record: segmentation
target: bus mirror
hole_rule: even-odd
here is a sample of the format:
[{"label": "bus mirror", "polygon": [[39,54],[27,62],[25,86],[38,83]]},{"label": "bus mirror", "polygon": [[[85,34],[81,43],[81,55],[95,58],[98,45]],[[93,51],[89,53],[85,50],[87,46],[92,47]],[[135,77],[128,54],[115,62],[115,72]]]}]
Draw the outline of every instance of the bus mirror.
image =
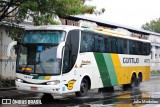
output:
[{"label": "bus mirror", "polygon": [[62,50],[65,45],[65,42],[62,42],[58,45],[57,50],[57,58],[60,59],[62,58]]},{"label": "bus mirror", "polygon": [[13,46],[17,45],[17,41],[14,41],[10,43],[7,48],[7,56],[10,57],[11,55],[11,50],[13,47]]}]

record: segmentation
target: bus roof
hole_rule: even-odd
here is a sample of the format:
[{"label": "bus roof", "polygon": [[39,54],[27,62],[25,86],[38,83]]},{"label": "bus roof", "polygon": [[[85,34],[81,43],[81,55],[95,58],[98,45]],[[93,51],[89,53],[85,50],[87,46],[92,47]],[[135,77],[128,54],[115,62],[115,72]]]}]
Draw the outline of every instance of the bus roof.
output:
[{"label": "bus roof", "polygon": [[46,25],[42,26],[30,26],[25,28],[25,30],[63,30],[68,31],[74,29],[80,29],[80,27],[67,25]]},{"label": "bus roof", "polygon": [[99,26],[107,27],[114,28],[123,28],[131,32],[140,33],[138,34],[152,35],[160,36],[160,33],[158,33],[146,30],[134,28],[132,27],[122,25],[111,22],[106,21],[104,20],[100,20],[92,17],[80,15],[75,15],[77,16],[70,16],[66,18],[70,20],[80,21],[78,20],[83,20],[87,21],[94,22]]},{"label": "bus roof", "polygon": [[127,39],[133,40],[146,42],[150,42],[149,40],[145,40],[131,37],[127,36],[126,35],[119,32],[116,32],[112,30],[111,30],[106,29],[108,30],[104,29],[102,32],[99,28],[91,28],[93,29],[89,28],[83,28],[75,26],[67,25],[47,25],[43,26],[30,26],[25,28],[25,30],[28,30],[26,31],[31,30],[60,30],[69,31],[75,29],[83,30],[86,31],[93,32],[106,35],[111,36],[122,38]]},{"label": "bus roof", "polygon": [[146,42],[151,42],[149,40],[139,39],[134,37],[130,37],[124,34],[118,32],[112,31],[114,30],[110,30],[106,29],[108,30],[104,29],[106,31],[102,31],[96,28],[96,29],[85,28],[84,30],[90,32],[92,32],[105,35],[107,36],[111,36],[121,38],[132,40]]}]

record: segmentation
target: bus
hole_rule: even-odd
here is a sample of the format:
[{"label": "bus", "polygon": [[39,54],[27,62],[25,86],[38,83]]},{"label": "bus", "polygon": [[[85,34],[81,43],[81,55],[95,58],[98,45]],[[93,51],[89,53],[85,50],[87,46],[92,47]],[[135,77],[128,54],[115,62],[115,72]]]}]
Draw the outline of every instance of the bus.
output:
[{"label": "bus", "polygon": [[[21,90],[39,92],[49,94],[53,94],[55,93],[60,94],[74,92],[78,96],[85,96],[90,89],[101,89],[115,86],[132,87],[130,88],[138,87],[142,81],[148,80],[150,77],[150,64],[151,58],[150,54],[151,50],[150,49],[151,45],[149,41],[131,37],[121,33],[101,28],[85,28],[73,26],[59,25],[49,25],[47,26],[35,26],[26,28],[24,34],[21,39],[21,43],[17,43],[18,46],[16,66],[16,77],[15,81],[17,89]],[[16,45],[16,43],[11,43],[10,48],[14,45]]]}]

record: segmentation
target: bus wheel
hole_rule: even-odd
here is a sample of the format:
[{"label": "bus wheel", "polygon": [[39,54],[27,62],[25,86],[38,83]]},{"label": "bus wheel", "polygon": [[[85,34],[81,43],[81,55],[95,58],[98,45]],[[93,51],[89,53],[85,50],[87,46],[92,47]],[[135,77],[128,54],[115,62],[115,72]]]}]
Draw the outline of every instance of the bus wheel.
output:
[{"label": "bus wheel", "polygon": [[75,91],[76,96],[81,97],[87,96],[86,95],[89,89],[89,84],[87,79],[85,78],[84,78],[81,83],[80,87],[80,91],[76,92]]},{"label": "bus wheel", "polygon": [[133,74],[131,79],[131,83],[129,84],[124,84],[123,86],[123,90],[126,90],[135,88],[137,85],[136,86],[137,82],[137,79],[135,74]]},{"label": "bus wheel", "polygon": [[114,92],[114,87],[112,86],[108,87],[100,88],[98,90],[99,93],[107,93]]},{"label": "bus wheel", "polygon": [[141,82],[142,82],[142,74],[140,74],[142,73],[138,74],[137,82],[136,86],[139,87]]},{"label": "bus wheel", "polygon": [[136,75],[133,74],[131,80],[131,84],[130,85],[131,89],[135,88],[137,85],[137,80]]},{"label": "bus wheel", "polygon": [[139,77],[137,78],[136,87],[138,87],[140,86],[140,78]]},{"label": "bus wheel", "polygon": [[47,93],[43,93],[45,94],[41,97],[42,104],[47,104],[52,102],[53,100],[54,102],[54,99],[52,95]]}]

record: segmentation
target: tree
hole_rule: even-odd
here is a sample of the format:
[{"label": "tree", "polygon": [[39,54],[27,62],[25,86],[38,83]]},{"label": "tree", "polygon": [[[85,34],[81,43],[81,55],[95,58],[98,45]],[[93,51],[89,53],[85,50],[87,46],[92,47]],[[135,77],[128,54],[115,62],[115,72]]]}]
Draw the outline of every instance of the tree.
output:
[{"label": "tree", "polygon": [[142,25],[142,29],[143,29],[155,32],[160,33],[160,18],[154,20],[150,20],[152,21],[146,23]]},{"label": "tree", "polygon": [[[93,13],[95,7],[91,6],[88,6],[84,5],[84,1],[82,0],[0,0],[0,27],[4,28],[5,26],[6,31],[12,39],[17,40],[17,42],[20,38],[20,36],[24,29],[22,27],[18,26],[18,23],[20,23],[29,18],[30,19],[31,19],[34,25],[40,25],[55,24],[59,24],[58,22],[54,20],[57,16],[62,18],[66,17],[70,15],[82,14],[87,13]],[[4,20],[7,20],[7,25],[6,23]]]},{"label": "tree", "polygon": [[36,25],[45,25],[49,23],[52,24],[57,24],[57,22],[53,19],[56,18],[58,16],[62,18],[67,16],[72,15],[88,13],[93,13],[95,7],[91,6],[86,6],[82,0],[1,0],[0,3],[0,21],[4,20],[6,18],[13,18],[16,23],[18,23],[22,22],[26,19],[31,18],[35,26]]}]

